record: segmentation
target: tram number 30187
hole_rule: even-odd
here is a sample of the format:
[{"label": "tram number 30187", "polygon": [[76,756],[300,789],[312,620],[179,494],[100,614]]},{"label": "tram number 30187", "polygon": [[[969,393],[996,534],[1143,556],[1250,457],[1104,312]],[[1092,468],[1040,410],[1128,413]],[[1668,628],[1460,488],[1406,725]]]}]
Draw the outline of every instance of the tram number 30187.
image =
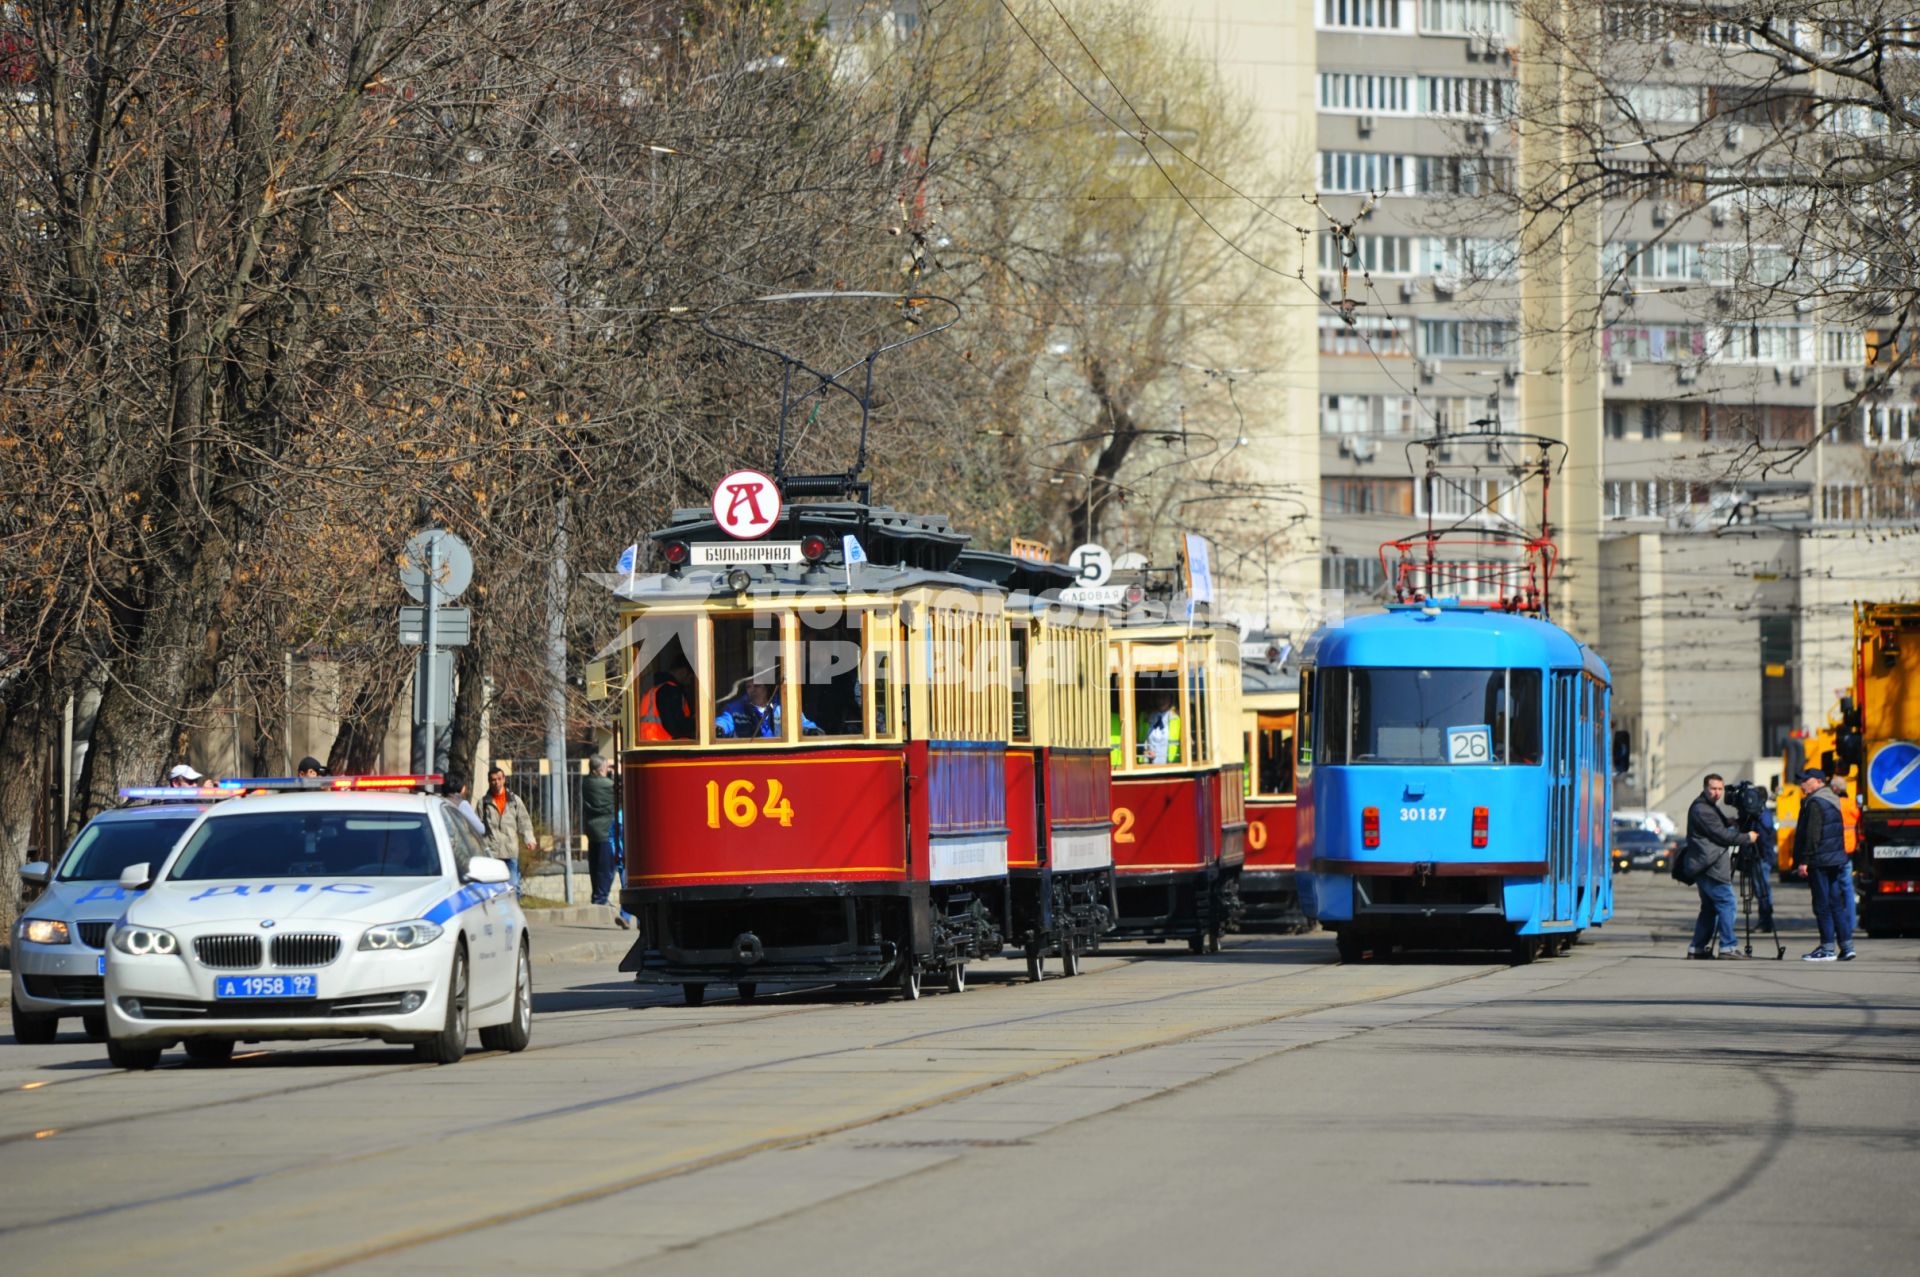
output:
[{"label": "tram number 30187", "polygon": [[1447,810],[1446,806],[1438,807],[1401,807],[1399,817],[1400,821],[1444,821]]},{"label": "tram number 30187", "polygon": [[722,817],[735,827],[749,828],[762,818],[776,821],[781,827],[792,827],[794,813],[791,800],[784,796],[782,781],[770,778],[766,781],[767,793],[764,806],[757,801],[757,788],[753,780],[739,779],[727,783],[723,790],[718,780],[706,783],[707,828],[720,829]]}]

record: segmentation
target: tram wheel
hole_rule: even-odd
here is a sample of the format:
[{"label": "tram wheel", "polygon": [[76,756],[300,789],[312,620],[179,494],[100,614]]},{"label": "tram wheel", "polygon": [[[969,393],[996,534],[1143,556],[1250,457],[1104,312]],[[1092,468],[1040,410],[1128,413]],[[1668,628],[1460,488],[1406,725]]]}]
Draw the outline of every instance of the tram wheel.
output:
[{"label": "tram wheel", "polygon": [[967,984],[965,963],[950,963],[946,969],[946,979],[945,984],[948,992],[957,994],[965,991]]},{"label": "tram wheel", "polygon": [[685,983],[682,987],[684,1005],[691,1007],[699,1007],[704,1004],[706,989],[705,984]]},{"label": "tram wheel", "polygon": [[1189,954],[1201,954],[1205,952],[1206,939],[1205,935],[1196,935],[1188,938],[1187,942]]},{"label": "tram wheel", "polygon": [[1509,966],[1521,966],[1531,964],[1537,955],[1539,944],[1537,937],[1517,937],[1509,948]]},{"label": "tram wheel", "polygon": [[1044,949],[1036,944],[1029,944],[1025,951],[1027,975],[1030,981],[1036,983],[1041,982],[1045,979],[1044,954]]},{"label": "tram wheel", "polygon": [[1062,947],[1063,976],[1070,978],[1080,973],[1080,957],[1077,947],[1070,937]]},{"label": "tram wheel", "polygon": [[919,1000],[921,993],[921,973],[910,957],[902,961],[899,979],[899,990],[902,1000],[911,1001]]},{"label": "tram wheel", "polygon": [[1208,933],[1206,940],[1207,947],[1206,951],[1210,954],[1218,955],[1221,951],[1222,941],[1222,930],[1216,927]]},{"label": "tram wheel", "polygon": [[742,1002],[750,1002],[754,1000],[757,994],[757,982],[746,981],[748,982],[738,982],[736,986],[737,994]]},{"label": "tram wheel", "polygon": [[1347,964],[1358,964],[1362,959],[1367,948],[1358,934],[1343,930],[1336,933],[1336,945],[1340,961]]}]

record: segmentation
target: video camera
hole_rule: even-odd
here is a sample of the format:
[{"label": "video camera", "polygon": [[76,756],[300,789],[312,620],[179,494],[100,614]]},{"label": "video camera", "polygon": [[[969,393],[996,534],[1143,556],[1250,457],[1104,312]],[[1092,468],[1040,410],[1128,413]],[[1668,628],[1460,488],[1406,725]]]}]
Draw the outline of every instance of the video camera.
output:
[{"label": "video camera", "polygon": [[[1764,831],[1765,827],[1762,817],[1766,810],[1769,794],[1767,789],[1750,781],[1739,781],[1728,785],[1725,791],[1725,799],[1734,807],[1736,824],[1742,833]],[[1763,848],[1760,840],[1739,845],[1733,849],[1734,867],[1740,872],[1751,873],[1759,868]]]}]

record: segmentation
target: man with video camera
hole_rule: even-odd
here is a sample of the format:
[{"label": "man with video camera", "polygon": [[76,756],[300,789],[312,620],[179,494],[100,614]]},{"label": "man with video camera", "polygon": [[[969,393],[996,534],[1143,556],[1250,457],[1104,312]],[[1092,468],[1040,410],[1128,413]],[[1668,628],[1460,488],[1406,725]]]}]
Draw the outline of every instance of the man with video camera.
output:
[{"label": "man with video camera", "polygon": [[1729,824],[1719,804],[1725,793],[1724,779],[1718,774],[1706,775],[1702,791],[1688,809],[1686,842],[1679,855],[1681,878],[1697,887],[1701,904],[1687,958],[1713,959],[1712,941],[1718,931],[1719,959],[1744,959],[1735,934],[1735,900],[1730,849],[1759,841],[1756,832],[1741,832]]},{"label": "man with video camera", "polygon": [[1810,962],[1851,961],[1855,956],[1852,935],[1855,918],[1853,881],[1845,844],[1845,815],[1837,797],[1828,786],[1825,771],[1809,768],[1796,774],[1805,795],[1795,835],[1795,858],[1806,867],[1815,917],[1821,933],[1821,944],[1802,958]]}]

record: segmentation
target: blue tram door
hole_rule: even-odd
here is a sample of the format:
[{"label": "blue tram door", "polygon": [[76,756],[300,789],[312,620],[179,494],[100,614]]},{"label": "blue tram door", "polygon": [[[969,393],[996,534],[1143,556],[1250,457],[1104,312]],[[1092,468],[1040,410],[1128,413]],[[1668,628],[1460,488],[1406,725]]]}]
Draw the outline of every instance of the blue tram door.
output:
[{"label": "blue tram door", "polygon": [[1550,782],[1548,856],[1548,873],[1542,900],[1546,913],[1542,924],[1569,922],[1573,916],[1574,864],[1581,810],[1581,739],[1587,734],[1579,730],[1579,674],[1554,671],[1550,677]]}]

